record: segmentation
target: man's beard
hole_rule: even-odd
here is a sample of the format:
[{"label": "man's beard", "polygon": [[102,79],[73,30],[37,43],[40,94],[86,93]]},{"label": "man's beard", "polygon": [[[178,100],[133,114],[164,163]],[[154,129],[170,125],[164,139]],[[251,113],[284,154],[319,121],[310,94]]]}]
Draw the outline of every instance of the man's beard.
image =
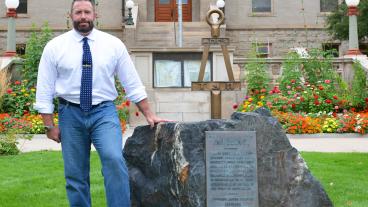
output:
[{"label": "man's beard", "polygon": [[78,25],[82,22],[78,21],[74,21],[73,24],[74,29],[79,32],[82,33],[89,33],[94,28],[94,24],[93,21],[83,22],[84,23],[88,23],[89,26],[87,27],[81,27]]}]

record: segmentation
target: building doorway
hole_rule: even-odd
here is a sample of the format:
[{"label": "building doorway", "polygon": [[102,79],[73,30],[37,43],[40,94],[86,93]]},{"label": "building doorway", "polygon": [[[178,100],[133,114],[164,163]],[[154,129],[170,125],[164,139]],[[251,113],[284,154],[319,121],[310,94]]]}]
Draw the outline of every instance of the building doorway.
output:
[{"label": "building doorway", "polygon": [[[155,21],[158,22],[171,22],[178,21],[178,13],[177,4],[178,0],[155,0]],[[189,22],[192,21],[192,0],[182,0],[182,7],[183,21]]]}]

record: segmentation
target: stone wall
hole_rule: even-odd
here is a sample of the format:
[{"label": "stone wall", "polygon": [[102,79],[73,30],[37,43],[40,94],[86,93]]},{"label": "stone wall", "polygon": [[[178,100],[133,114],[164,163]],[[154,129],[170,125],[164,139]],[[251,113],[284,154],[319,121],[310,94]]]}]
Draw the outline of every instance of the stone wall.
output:
[{"label": "stone wall", "polygon": [[283,28],[304,28],[304,24],[308,28],[324,28],[325,19],[327,14],[320,12],[320,0],[299,1],[291,0],[271,0],[271,12],[257,13],[252,13],[252,1],[236,0],[226,1],[225,9],[226,19],[226,23],[228,27],[233,29],[238,28],[238,29],[257,28],[255,29],[264,28],[272,29]]},{"label": "stone wall", "polygon": [[290,48],[300,47],[309,48],[322,48],[322,43],[326,43],[339,42],[332,39],[330,35],[323,29],[306,29],[308,30],[300,29],[237,29],[235,30],[227,28],[226,35],[231,40],[231,44],[235,49],[235,56],[240,57],[244,57],[248,54],[252,47],[252,44],[257,43],[270,43],[270,57],[281,57],[291,50]]},{"label": "stone wall", "polygon": [[[151,106],[151,109],[160,117],[178,121],[194,121],[207,120],[211,118],[211,97],[209,91],[193,91],[189,88],[153,88],[153,67],[152,52],[146,51],[148,52],[132,52],[132,58],[134,63],[148,94],[148,100]],[[222,118],[229,118],[233,112],[232,105],[241,101],[244,96],[244,91],[224,91],[222,94]],[[222,52],[215,51],[212,56],[213,68],[213,81],[227,81],[227,75],[223,60]],[[145,124],[147,123],[142,115],[137,116],[135,115],[138,110],[133,104],[130,109],[130,118],[129,123],[134,126]],[[240,80],[241,76],[240,67],[233,67],[235,80]],[[230,54],[231,61],[233,59],[232,53]]]}]

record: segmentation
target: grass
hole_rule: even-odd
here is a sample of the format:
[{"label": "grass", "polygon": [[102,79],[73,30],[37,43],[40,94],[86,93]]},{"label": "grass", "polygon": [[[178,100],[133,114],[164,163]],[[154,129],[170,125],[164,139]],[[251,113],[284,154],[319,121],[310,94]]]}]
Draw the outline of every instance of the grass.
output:
[{"label": "grass", "polygon": [[319,153],[303,152],[302,156],[306,161],[309,168],[312,173],[322,184],[333,202],[335,207],[367,207],[368,205],[368,164],[368,153]]},{"label": "grass", "polygon": [[[43,151],[39,152],[26,153],[14,156],[0,156],[0,207],[27,207],[31,206],[38,207],[42,207],[69,206],[66,195],[62,156],[60,152],[52,152]],[[100,169],[101,169],[99,159],[96,153],[92,153],[91,160],[91,183],[92,205],[95,206],[106,206],[103,183],[103,180]]]},{"label": "grass", "polygon": [[[13,207],[23,207],[34,206],[41,207],[68,206],[65,190],[65,183],[63,175],[63,165],[61,152],[50,152],[42,151],[40,152],[25,153],[15,156],[4,156],[0,157],[0,206]],[[368,206],[368,181],[367,177],[368,173],[368,154],[364,153],[311,153],[303,152],[302,154],[314,176],[322,183],[336,207],[364,207]],[[106,206],[103,184],[103,179],[100,170],[101,166],[97,154],[94,152],[91,157],[91,184],[92,202],[93,206]]]}]

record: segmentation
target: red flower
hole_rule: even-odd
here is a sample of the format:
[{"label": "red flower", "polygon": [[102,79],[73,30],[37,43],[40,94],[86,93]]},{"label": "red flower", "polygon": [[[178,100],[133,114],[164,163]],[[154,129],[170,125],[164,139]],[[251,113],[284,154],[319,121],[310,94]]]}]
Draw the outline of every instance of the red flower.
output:
[{"label": "red flower", "polygon": [[296,106],[296,104],[292,104],[292,108],[295,108]]},{"label": "red flower", "polygon": [[319,105],[321,103],[317,100],[315,100],[314,103],[315,105]]},{"label": "red flower", "polygon": [[10,94],[14,91],[10,88],[8,90],[7,88],[7,93]]},{"label": "red flower", "polygon": [[326,98],[325,103],[330,104],[333,102],[329,99],[327,99]]},{"label": "red flower", "polygon": [[300,101],[303,102],[305,100],[304,97],[300,97]]},{"label": "red flower", "polygon": [[128,99],[126,102],[126,106],[129,107],[130,105],[130,101]]},{"label": "red flower", "polygon": [[292,79],[291,82],[293,84],[297,81],[294,79]]},{"label": "red flower", "polygon": [[238,108],[238,104],[233,104],[233,106],[232,106],[234,110]]},{"label": "red flower", "polygon": [[368,104],[368,96],[366,99],[365,97],[365,102],[367,102]]},{"label": "red flower", "polygon": [[328,84],[332,81],[330,80],[326,79],[324,82],[327,84]]},{"label": "red flower", "polygon": [[263,88],[261,89],[261,93],[265,93],[267,90]]},{"label": "red flower", "polygon": [[14,82],[15,85],[20,85],[21,83],[21,82],[17,80],[17,81]]},{"label": "red flower", "polygon": [[272,93],[270,91],[270,94],[274,93],[280,93],[281,92],[278,87],[279,86],[274,86],[273,91],[272,89]]},{"label": "red flower", "polygon": [[319,90],[323,90],[324,89],[323,86],[319,86]]},{"label": "red flower", "polygon": [[338,98],[335,94],[333,97],[336,101]]},{"label": "red flower", "polygon": [[320,97],[318,95],[314,95],[314,98],[317,99]]}]

